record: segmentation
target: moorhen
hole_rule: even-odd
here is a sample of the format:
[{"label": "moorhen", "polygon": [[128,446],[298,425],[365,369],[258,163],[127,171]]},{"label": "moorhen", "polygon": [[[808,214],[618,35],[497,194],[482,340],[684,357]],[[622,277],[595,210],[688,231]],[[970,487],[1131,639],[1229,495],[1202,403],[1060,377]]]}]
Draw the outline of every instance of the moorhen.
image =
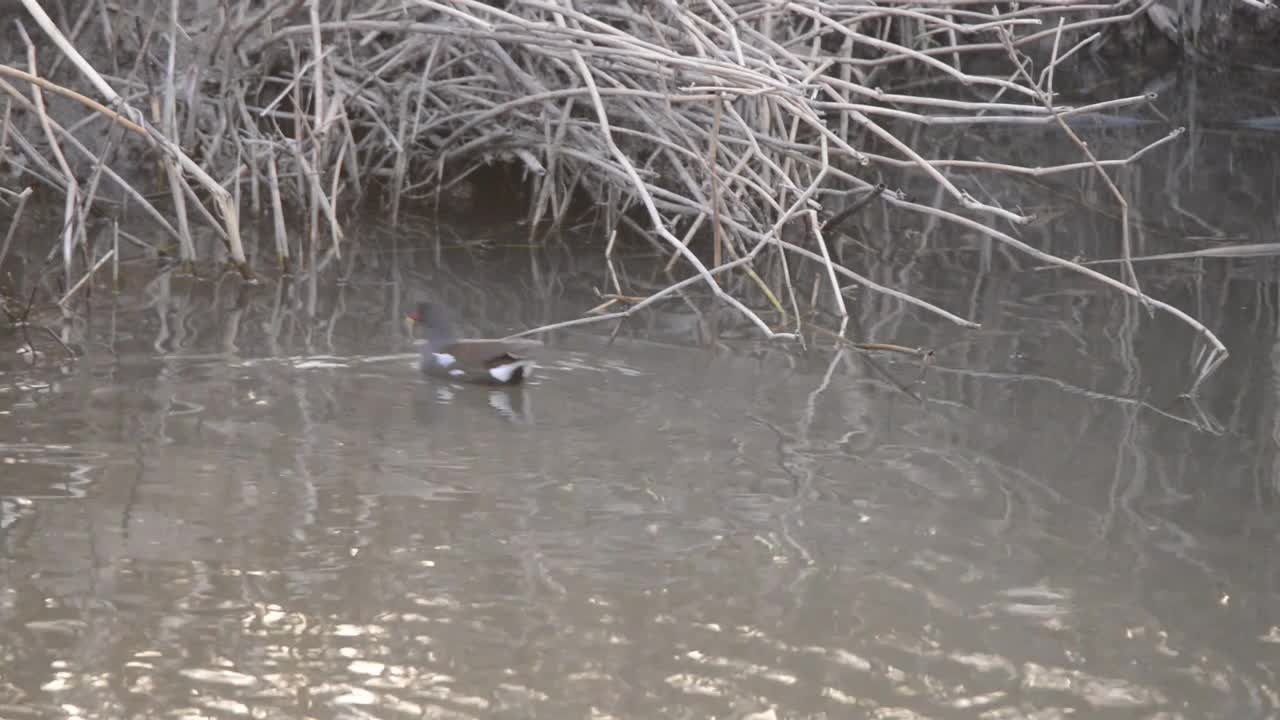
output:
[{"label": "moorhen", "polygon": [[407,314],[406,320],[412,328],[418,323],[425,327],[426,342],[421,348],[419,369],[429,375],[478,384],[499,385],[513,385],[521,383],[532,371],[533,362],[514,353],[508,344],[495,340],[460,340],[454,336],[448,312],[438,304],[422,302]]}]

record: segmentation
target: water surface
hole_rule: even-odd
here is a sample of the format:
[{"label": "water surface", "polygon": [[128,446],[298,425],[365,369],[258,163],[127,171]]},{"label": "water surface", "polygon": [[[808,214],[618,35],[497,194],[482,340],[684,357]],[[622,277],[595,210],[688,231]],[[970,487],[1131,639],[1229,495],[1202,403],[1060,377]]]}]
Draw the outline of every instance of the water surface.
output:
[{"label": "water surface", "polygon": [[[492,336],[584,313],[605,281],[596,254],[517,250],[414,252],[371,243],[334,265],[319,286],[136,273],[118,299],[102,293],[68,319],[67,336],[84,356],[69,364],[52,348],[33,366],[7,351],[0,367],[0,717],[633,718],[1265,718],[1280,714],[1280,637],[1274,345],[1280,305],[1272,260],[1186,262],[1143,271],[1147,289],[1197,314],[1229,343],[1234,357],[1190,400],[1197,344],[1189,329],[1084,280],[1009,262],[964,242],[870,268],[877,280],[907,285],[985,324],[967,333],[874,296],[851,294],[857,338],[935,349],[934,362],[856,352],[818,335],[808,351],[753,341],[697,293],[629,322],[610,344],[611,325],[558,333],[536,352],[536,378],[521,390],[461,387],[420,378],[398,320],[413,293],[429,291],[455,304],[467,330]],[[1114,220],[1080,215],[1044,236],[1064,253],[1115,254]],[[1184,245],[1196,224],[1257,242],[1274,216],[1209,216],[1210,198],[1198,212],[1160,217]],[[449,238],[430,225],[401,232],[425,248]],[[1136,192],[1140,208],[1168,198],[1155,182]],[[1140,251],[1183,249],[1171,240],[1144,235]]]}]

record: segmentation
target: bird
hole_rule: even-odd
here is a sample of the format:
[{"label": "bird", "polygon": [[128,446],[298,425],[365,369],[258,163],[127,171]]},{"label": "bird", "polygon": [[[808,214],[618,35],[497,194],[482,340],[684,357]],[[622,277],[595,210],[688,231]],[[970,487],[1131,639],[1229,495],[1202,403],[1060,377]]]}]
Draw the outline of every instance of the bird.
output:
[{"label": "bird", "polygon": [[421,348],[418,366],[421,371],[429,375],[470,383],[490,385],[519,385],[532,373],[533,361],[514,353],[508,344],[497,340],[475,340],[459,339],[455,336],[448,311],[441,305],[429,302],[421,302],[405,316],[412,332],[420,324],[425,328],[426,342]]}]

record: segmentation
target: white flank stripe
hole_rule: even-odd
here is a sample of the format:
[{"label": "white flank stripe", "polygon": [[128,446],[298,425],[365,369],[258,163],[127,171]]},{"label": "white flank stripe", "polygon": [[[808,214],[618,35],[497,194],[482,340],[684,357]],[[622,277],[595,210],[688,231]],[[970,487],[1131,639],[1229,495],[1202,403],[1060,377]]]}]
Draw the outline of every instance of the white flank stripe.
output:
[{"label": "white flank stripe", "polygon": [[527,373],[531,363],[526,360],[520,360],[493,367],[489,371],[490,375],[497,381],[501,383],[508,383],[517,369],[523,369]]}]

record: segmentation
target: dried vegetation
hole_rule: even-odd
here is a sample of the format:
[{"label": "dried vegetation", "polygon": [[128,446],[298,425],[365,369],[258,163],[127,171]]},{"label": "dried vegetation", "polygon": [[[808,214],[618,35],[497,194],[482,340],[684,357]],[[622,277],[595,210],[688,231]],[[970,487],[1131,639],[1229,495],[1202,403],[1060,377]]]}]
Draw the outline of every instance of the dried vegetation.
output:
[{"label": "dried vegetation", "polygon": [[[192,225],[212,228],[233,265],[251,273],[240,231],[240,210],[271,216],[275,245],[249,251],[276,257],[285,268],[314,267],[319,256],[342,253],[341,207],[374,194],[397,215],[406,199],[441,199],[478,169],[497,162],[517,166],[527,175],[534,229],[561,221],[580,197],[603,206],[610,228],[632,228],[671,256],[671,267],[688,271],[683,279],[647,297],[610,297],[623,311],[598,313],[572,322],[624,316],[683,288],[701,285],[770,337],[797,337],[811,297],[840,321],[850,288],[887,294],[963,327],[974,324],[941,306],[858,274],[856,261],[836,252],[840,210],[868,203],[987,238],[1040,261],[1089,276],[1191,325],[1207,340],[1202,377],[1226,355],[1220,342],[1191,316],[1142,293],[1128,261],[1119,279],[1027,245],[1015,233],[1030,218],[976,194],[956,173],[1109,173],[1178,133],[1122,159],[1096,159],[1071,131],[1071,116],[1149,102],[1141,95],[1080,108],[1060,105],[1053,90],[1064,61],[1087,51],[1109,24],[1128,22],[1147,9],[1145,4],[1033,0],[1014,5],[918,0],[791,2],[760,0],[509,1],[394,0],[360,3],[321,0],[189,2],[83,2],[55,21],[38,0],[21,0],[30,15],[20,21],[33,36],[22,59],[0,67],[4,151],[23,164],[0,188],[16,226],[30,185],[54,186],[66,200],[60,252],[68,288],[119,253],[118,245],[85,251],[85,219],[105,186],[151,217],[184,262],[198,259]],[[930,158],[917,140],[922,129],[983,124],[1053,127],[1078,143],[1078,163],[1036,168],[971,159]],[[128,170],[133,147],[151,150],[164,189],[162,206],[143,190],[156,178]],[[913,196],[881,184],[888,172],[917,179]],[[306,232],[287,233],[286,217],[304,216]],[[63,97],[63,113],[47,111],[50,93]],[[708,252],[692,252],[693,239],[707,240]],[[1107,179],[1122,212],[1125,200]]]}]

